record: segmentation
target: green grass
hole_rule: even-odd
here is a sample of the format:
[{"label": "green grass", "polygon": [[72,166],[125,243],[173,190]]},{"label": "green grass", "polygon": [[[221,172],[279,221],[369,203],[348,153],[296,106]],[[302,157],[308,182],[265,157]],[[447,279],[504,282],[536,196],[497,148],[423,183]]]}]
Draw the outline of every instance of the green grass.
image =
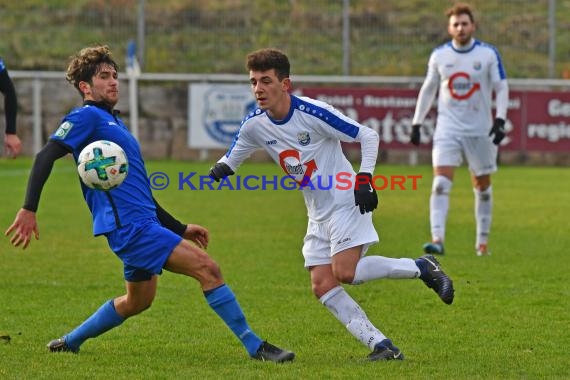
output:
[{"label": "green grass", "polygon": [[[312,295],[300,251],[306,220],[302,196],[295,191],[179,191],[174,184],[178,172],[205,174],[209,165],[189,162],[154,161],[148,164],[149,172],[163,171],[174,181],[167,190],[155,191],[155,198],[182,220],[208,226],[212,237],[208,252],[220,263],[227,282],[235,292],[254,330],[264,338],[295,351],[298,356],[293,364],[277,365],[249,360],[237,340],[207,306],[196,281],[166,272],[160,279],[157,297],[152,308],[99,338],[85,342],[80,355],[48,353],[44,344],[76,326],[107,300],[124,292],[121,263],[108,249],[104,238],[92,238],[90,219],[70,160],[59,160],[45,188],[38,214],[41,238],[24,251],[12,248],[6,238],[0,239],[0,335],[10,335],[11,343],[0,343],[0,379],[85,378],[150,379],[190,378],[355,379],[378,377],[390,379],[561,379],[570,377],[567,352],[570,342],[568,331],[569,290],[568,283],[568,219],[570,200],[570,179],[565,168],[536,168],[502,167],[494,177],[495,211],[490,257],[475,257],[474,250],[473,196],[465,168],[459,169],[452,193],[444,267],[456,283],[456,300],[452,306],[445,305],[419,281],[383,280],[348,288],[374,323],[402,349],[407,358],[402,362],[366,363],[367,349],[355,340]],[[421,174],[417,190],[380,192],[380,206],[373,216],[383,242],[369,252],[392,257],[416,257],[429,234],[428,206],[432,169],[426,166],[415,167],[378,165],[377,174]],[[0,160],[0,230],[6,230],[22,202],[31,160],[19,159],[14,161]],[[247,163],[238,174],[281,175],[275,165]]]}]

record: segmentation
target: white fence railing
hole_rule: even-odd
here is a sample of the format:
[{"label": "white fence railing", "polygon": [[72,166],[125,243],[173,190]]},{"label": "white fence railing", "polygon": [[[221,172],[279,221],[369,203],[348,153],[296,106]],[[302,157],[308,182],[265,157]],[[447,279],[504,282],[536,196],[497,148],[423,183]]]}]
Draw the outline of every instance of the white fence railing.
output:
[{"label": "white fence railing", "polygon": [[[161,82],[176,81],[190,83],[194,82],[237,83],[248,84],[246,75],[232,74],[152,73],[142,73],[138,75],[129,75],[120,72],[119,77],[129,79],[129,108],[136,112],[129,112],[131,132],[138,139],[138,115],[137,111],[138,97],[137,85],[139,81]],[[357,76],[344,76],[294,75],[291,78],[294,83],[331,84],[354,85],[391,85],[410,88],[419,88],[424,78],[420,77]],[[15,79],[27,79],[32,80],[33,132],[33,149],[35,154],[42,148],[42,96],[42,81],[57,80],[65,81],[65,74],[61,72],[31,71],[10,71],[10,76]],[[512,89],[521,89],[550,90],[554,88],[570,91],[570,79],[509,79],[509,84]]]}]

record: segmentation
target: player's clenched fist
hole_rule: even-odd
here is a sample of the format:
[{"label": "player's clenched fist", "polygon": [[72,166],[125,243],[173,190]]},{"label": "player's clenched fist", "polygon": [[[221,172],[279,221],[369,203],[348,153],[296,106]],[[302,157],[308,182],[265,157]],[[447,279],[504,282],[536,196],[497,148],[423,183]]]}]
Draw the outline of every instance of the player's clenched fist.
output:
[{"label": "player's clenched fist", "polygon": [[416,124],[412,126],[412,131],[410,137],[410,142],[414,145],[418,146],[420,143],[420,136],[421,138],[420,132],[421,124]]},{"label": "player's clenched fist", "polygon": [[505,120],[504,120],[500,118],[496,118],[490,131],[489,136],[490,136],[494,135],[493,142],[495,145],[499,145],[501,141],[505,138],[506,135],[504,127],[505,125]]},{"label": "player's clenched fist", "polygon": [[372,175],[369,173],[357,173],[354,186],[355,206],[358,206],[361,214],[365,214],[367,212],[371,212],[377,208],[378,203],[378,199],[376,191],[372,185]]},{"label": "player's clenched fist", "polygon": [[218,162],[211,168],[209,172],[209,176],[213,178],[218,183],[221,179],[234,174],[234,172],[227,164]]}]

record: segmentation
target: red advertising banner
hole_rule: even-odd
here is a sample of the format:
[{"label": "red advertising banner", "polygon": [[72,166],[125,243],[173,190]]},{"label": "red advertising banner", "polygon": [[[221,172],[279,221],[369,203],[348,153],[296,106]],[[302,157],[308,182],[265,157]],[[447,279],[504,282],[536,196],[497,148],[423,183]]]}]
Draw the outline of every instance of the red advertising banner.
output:
[{"label": "red advertising banner", "polygon": [[570,93],[564,92],[526,92],[518,94],[523,98],[522,108],[519,112],[521,120],[520,126],[525,135],[522,136],[521,149],[529,151],[547,151],[570,152]]},{"label": "red advertising banner", "polygon": [[[382,146],[386,149],[410,149],[409,137],[418,91],[419,90],[362,88],[326,88],[300,87],[295,89],[295,94],[306,96],[327,102],[357,121],[374,129],[379,133]],[[528,91],[511,91],[506,127],[508,134],[502,144],[502,150],[520,151],[570,152],[570,92]],[[430,148],[436,117],[435,103],[424,123],[422,142],[420,146],[426,149]]]}]

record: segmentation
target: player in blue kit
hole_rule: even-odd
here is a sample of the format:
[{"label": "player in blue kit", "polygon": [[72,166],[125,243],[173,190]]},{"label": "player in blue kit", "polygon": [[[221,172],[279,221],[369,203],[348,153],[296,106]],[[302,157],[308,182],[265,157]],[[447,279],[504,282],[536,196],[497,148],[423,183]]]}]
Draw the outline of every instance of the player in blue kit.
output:
[{"label": "player in blue kit", "polygon": [[67,79],[81,94],[84,104],[66,115],[59,127],[36,157],[29,179],[24,207],[19,210],[13,223],[6,232],[14,246],[27,248],[33,235],[39,240],[39,232],[36,217],[41,191],[50,174],[54,161],[70,153],[77,159],[82,149],[93,141],[108,140],[119,144],[126,153],[129,163],[129,175],[119,187],[106,192],[90,189],[82,184],[83,195],[93,217],[93,232],[95,236],[104,235],[113,251],[123,262],[127,293],[106,302],[91,316],[79,326],[61,338],[52,341],[47,345],[51,352],[68,351],[77,353],[84,342],[120,325],[128,318],[140,313],[151,306],[156,293],[158,277],[163,269],[195,278],[200,284],[208,303],[244,345],[250,357],[264,361],[282,362],[294,360],[294,354],[261,340],[250,328],[240,306],[230,288],[225,284],[219,267],[205,251],[209,241],[208,229],[194,224],[182,224],[159,205],[152,195],[139,145],[123,123],[114,107],[119,100],[119,84],[116,64],[107,45],[84,48],[71,60],[67,70]]}]

